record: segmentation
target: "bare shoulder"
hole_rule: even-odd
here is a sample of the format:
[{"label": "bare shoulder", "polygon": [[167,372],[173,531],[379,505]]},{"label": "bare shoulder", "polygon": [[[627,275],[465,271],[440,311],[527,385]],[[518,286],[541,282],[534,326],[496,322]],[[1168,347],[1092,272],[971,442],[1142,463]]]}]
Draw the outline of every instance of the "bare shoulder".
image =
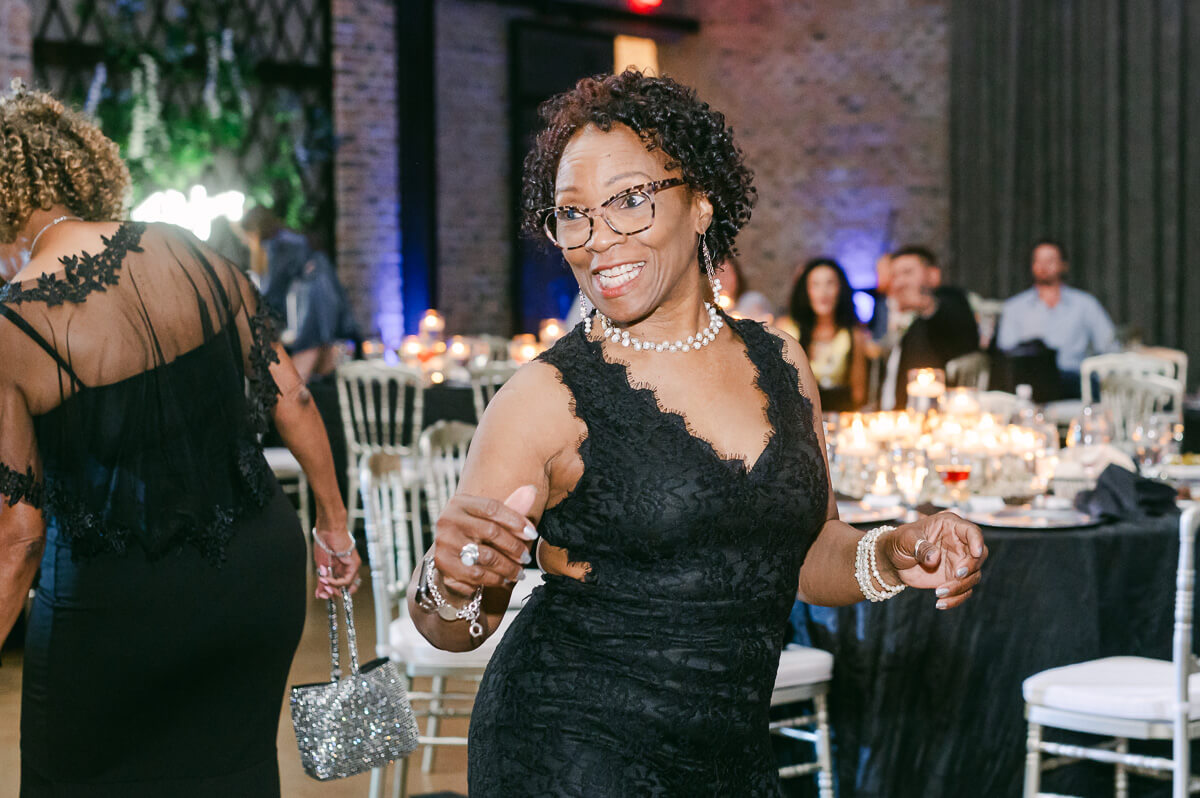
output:
[{"label": "bare shoulder", "polygon": [[807,356],[797,338],[783,329],[768,324],[764,326],[767,332],[777,338],[781,339],[783,343],[783,354],[787,360],[801,370],[809,369]]},{"label": "bare shoulder", "polygon": [[556,368],[544,362],[534,361],[521,367],[497,392],[488,404],[480,423],[480,431],[495,436],[518,439],[551,456],[576,436],[577,421],[574,416],[570,391],[563,383]]},{"label": "bare shoulder", "polygon": [[810,366],[808,358],[801,344],[793,335],[779,328],[769,325],[764,325],[767,332],[783,341],[783,357],[796,368],[801,389],[804,394],[814,401],[818,393],[818,386]]}]

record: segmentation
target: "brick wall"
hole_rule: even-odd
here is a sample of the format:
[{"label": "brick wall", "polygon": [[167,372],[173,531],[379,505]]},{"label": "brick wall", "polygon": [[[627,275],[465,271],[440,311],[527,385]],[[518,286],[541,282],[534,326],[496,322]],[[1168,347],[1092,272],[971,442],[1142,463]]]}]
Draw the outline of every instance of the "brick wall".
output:
[{"label": "brick wall", "polygon": [[[873,267],[890,214],[896,215],[893,245],[920,240],[944,255],[948,242],[949,0],[692,0],[677,9],[701,20],[701,33],[659,43],[662,71],[699,89],[701,97],[725,113],[757,176],[760,203],[738,242],[749,281],[779,304],[785,304],[795,266],[808,257],[830,253],[843,261],[857,286],[874,284]],[[522,12],[483,2],[440,0],[437,4],[437,96],[440,304],[453,330],[509,332],[510,226],[507,23]]]},{"label": "brick wall", "polygon": [[747,3],[742,0],[705,0],[691,4],[693,13],[701,20],[701,34],[659,47],[663,72],[696,87],[702,97],[725,113],[756,175],[759,200],[751,222],[738,241],[748,281],[782,306],[786,302],[795,265],[824,253],[840,258],[856,286],[874,285],[874,266],[890,214],[895,214],[894,244],[924,242],[944,256],[948,246],[949,37],[947,0],[850,0],[840,3],[792,0]]},{"label": "brick wall", "polygon": [[512,215],[508,102],[508,22],[526,12],[468,0],[438,0],[436,7],[436,91],[438,226],[438,305],[447,317],[447,329],[465,332],[511,333],[510,271],[512,266]]},{"label": "brick wall", "polygon": [[0,0],[0,91],[7,92],[12,78],[19,77],[31,82],[32,74],[32,52],[31,11],[27,0]]},{"label": "brick wall", "polygon": [[382,333],[388,340],[402,334],[398,182],[399,170],[395,29],[396,10],[392,0],[332,0],[333,26],[334,126],[340,141],[335,164],[336,204],[336,245],[339,276],[345,286],[363,334],[371,338]]}]

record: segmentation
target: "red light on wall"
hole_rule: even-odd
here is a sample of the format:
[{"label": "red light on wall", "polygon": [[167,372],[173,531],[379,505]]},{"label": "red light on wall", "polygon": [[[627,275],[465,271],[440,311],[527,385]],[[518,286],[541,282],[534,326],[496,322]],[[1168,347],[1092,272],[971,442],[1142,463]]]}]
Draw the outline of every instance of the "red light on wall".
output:
[{"label": "red light on wall", "polygon": [[663,0],[629,0],[629,5],[634,12],[641,13],[648,13],[656,9],[661,6]]}]

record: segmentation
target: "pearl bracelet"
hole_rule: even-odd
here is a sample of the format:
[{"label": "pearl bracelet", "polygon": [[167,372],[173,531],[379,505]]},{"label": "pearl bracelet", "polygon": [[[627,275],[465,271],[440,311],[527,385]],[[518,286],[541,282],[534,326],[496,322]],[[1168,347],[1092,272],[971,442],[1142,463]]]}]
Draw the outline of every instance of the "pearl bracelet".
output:
[{"label": "pearl bracelet", "polygon": [[[882,578],[878,568],[876,554],[878,537],[896,528],[891,526],[881,526],[867,532],[859,541],[856,548],[855,577],[865,598],[873,602],[881,602],[894,597],[904,590],[906,585],[888,585]],[[877,581],[879,588],[874,585]]]}]

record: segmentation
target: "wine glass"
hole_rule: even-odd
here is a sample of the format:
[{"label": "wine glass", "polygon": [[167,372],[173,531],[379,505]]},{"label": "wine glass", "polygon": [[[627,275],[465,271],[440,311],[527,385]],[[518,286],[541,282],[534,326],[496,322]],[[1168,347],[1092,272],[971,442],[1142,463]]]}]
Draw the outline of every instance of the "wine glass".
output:
[{"label": "wine glass", "polygon": [[1113,431],[1113,422],[1111,414],[1106,406],[1096,404],[1083,406],[1080,415],[1072,419],[1068,430],[1066,442],[1067,447],[1108,444],[1112,441]]},{"label": "wine glass", "polygon": [[1134,422],[1130,436],[1140,472],[1146,477],[1154,473],[1174,439],[1175,429],[1175,419],[1171,416],[1159,414],[1152,415]]},{"label": "wine glass", "polygon": [[971,476],[973,464],[970,458],[956,450],[951,450],[943,461],[934,466],[943,484],[947,487],[952,502],[952,506],[961,509],[965,507],[968,498],[967,487]]},{"label": "wine glass", "polygon": [[905,449],[894,461],[892,466],[895,484],[906,506],[910,511],[916,509],[924,488],[925,481],[929,471],[927,459],[922,451],[914,449]]}]

